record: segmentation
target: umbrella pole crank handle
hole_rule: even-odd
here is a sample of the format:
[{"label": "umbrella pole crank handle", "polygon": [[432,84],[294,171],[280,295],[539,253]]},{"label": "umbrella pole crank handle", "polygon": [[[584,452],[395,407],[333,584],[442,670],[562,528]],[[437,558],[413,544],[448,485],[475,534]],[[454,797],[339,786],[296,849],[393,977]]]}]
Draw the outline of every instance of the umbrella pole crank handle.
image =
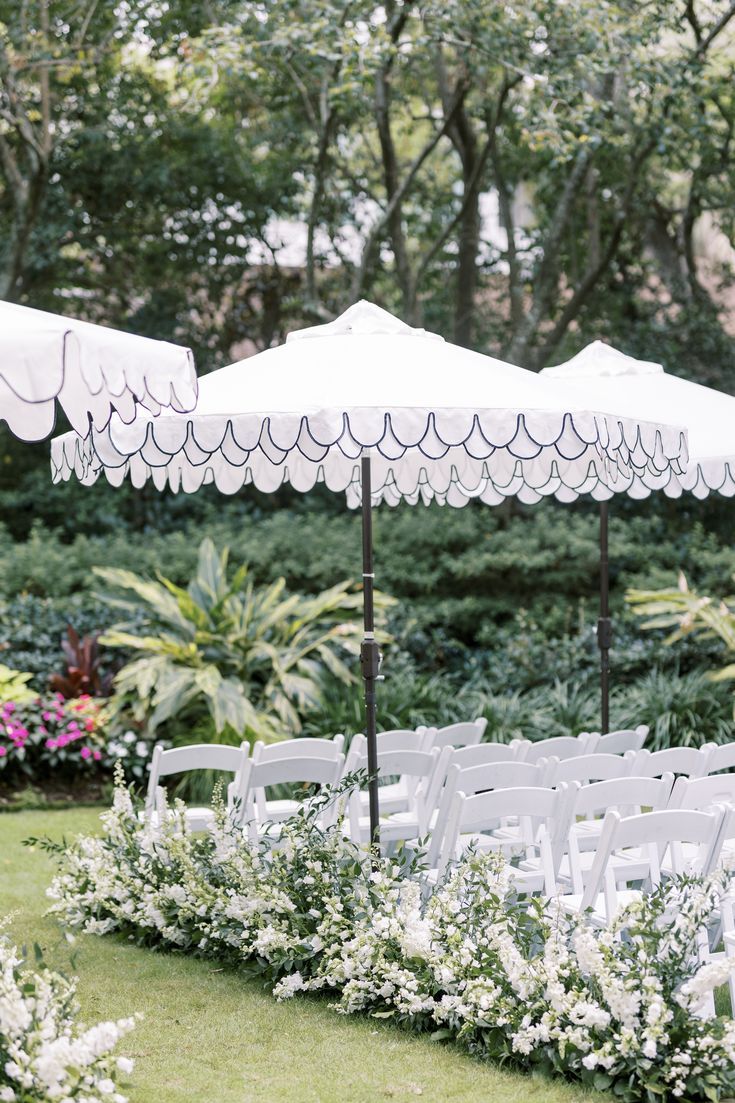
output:
[{"label": "umbrella pole crank handle", "polygon": [[606,657],[612,645],[612,621],[610,617],[600,617],[597,622],[597,640],[599,649]]}]

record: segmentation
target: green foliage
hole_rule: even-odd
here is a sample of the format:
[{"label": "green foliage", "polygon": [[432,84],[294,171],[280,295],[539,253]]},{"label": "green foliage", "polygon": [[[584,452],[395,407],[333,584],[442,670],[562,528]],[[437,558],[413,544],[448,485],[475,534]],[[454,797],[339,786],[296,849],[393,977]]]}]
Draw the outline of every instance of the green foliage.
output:
[{"label": "green foliage", "polygon": [[[642,625],[644,629],[674,628],[665,641],[671,645],[692,635],[701,635],[704,639],[719,639],[727,652],[735,660],[735,613],[731,607],[735,598],[716,599],[689,588],[685,575],[680,573],[678,587],[655,591],[631,589],[627,595],[627,600],[639,616],[650,618]],[[735,677],[735,661],[710,674],[712,681],[732,681]]]},{"label": "green foliage", "polygon": [[735,737],[732,710],[727,692],[715,685],[701,671],[681,675],[652,670],[620,693],[615,693],[611,707],[614,727],[627,727],[645,723],[652,729],[645,745],[652,751],[676,746],[699,746],[706,742],[730,742]]},{"label": "green foliage", "polygon": [[97,568],[96,574],[112,589],[102,598],[122,615],[135,617],[139,626],[132,632],[122,624],[106,633],[101,642],[141,654],[116,675],[116,691],[132,704],[133,713],[153,730],[174,717],[196,717],[205,707],[219,735],[229,728],[238,734],[265,738],[299,733],[302,716],[319,702],[326,673],[347,686],[356,679],[343,657],[357,654],[360,627],[355,615],[363,600],[348,581],[315,596],[287,595],[283,578],[262,589],[256,586],[246,565],[228,577],[228,550],[218,553],[209,537],[200,544],[197,571],[185,589],[161,575],[157,583],[125,570]]},{"label": "green foliage", "polygon": [[32,701],[35,696],[28,684],[32,679],[32,674],[14,670],[3,664],[0,664],[0,703],[11,701],[21,704]]}]

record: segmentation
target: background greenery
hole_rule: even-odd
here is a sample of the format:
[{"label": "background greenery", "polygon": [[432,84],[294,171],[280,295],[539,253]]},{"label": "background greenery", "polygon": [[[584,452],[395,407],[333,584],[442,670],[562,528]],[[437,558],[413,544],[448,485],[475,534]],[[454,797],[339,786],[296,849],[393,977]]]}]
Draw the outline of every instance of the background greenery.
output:
[{"label": "background greenery", "polygon": [[[100,5],[90,0],[0,0],[0,296],[191,344],[202,372],[275,343],[292,328],[328,319],[362,294],[463,344],[536,368],[562,359],[596,336],[702,382],[735,391],[734,253],[735,7],[726,0],[655,0],[650,4],[533,1],[494,6],[475,0],[361,2],[182,0],[175,5]],[[593,505],[523,507],[511,501],[499,509],[381,509],[376,520],[376,565],[380,589],[396,597],[380,705],[385,723],[436,721],[483,710],[494,738],[596,725],[597,525]],[[96,597],[92,566],[161,573],[182,586],[192,577],[199,540],[208,534],[264,586],[283,576],[291,592],[310,595],[359,574],[359,519],[328,494],[219,497],[209,487],[192,498],[106,487],[49,486],[47,447],[22,445],[0,428],[0,659],[44,682],[60,665],[59,641],[68,620],[82,633],[108,629],[112,614]],[[660,634],[643,635],[621,599],[627,586],[649,589],[671,584],[679,567],[704,592],[725,593],[735,566],[731,501],[664,500],[655,496],[646,502],[614,501],[611,526],[612,605],[615,621],[613,722],[655,721],[659,741],[720,738],[731,729],[728,690],[705,682],[704,672],[724,661],[718,641],[688,640],[666,650]],[[304,720],[309,732],[361,726],[359,694],[336,685]]]}]

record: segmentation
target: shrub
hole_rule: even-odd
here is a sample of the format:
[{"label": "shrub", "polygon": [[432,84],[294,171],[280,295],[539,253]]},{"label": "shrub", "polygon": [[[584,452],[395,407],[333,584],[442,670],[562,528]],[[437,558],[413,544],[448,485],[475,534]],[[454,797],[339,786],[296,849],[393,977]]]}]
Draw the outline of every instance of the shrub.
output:
[{"label": "shrub", "polygon": [[32,678],[32,674],[21,672],[0,664],[0,703],[10,702],[26,703],[34,699],[34,695],[28,684]]},{"label": "shrub", "polygon": [[[0,652],[10,657],[14,666],[33,674],[33,684],[37,692],[47,689],[52,676],[66,667],[62,646],[69,626],[73,625],[80,636],[93,636],[111,625],[114,618],[112,612],[89,593],[56,598],[40,597],[26,593],[14,597],[5,603],[0,600]],[[103,679],[109,677],[118,658],[118,654],[102,650],[100,654],[100,674]]]},{"label": "shrub", "polygon": [[126,1103],[126,1098],[115,1089],[120,1072],[132,1072],[133,1060],[123,1057],[116,1059],[111,1054],[122,1037],[135,1026],[135,1018],[101,1023],[87,1030],[78,1022],[74,983],[46,967],[37,946],[35,968],[31,969],[0,929],[0,1100],[45,1103],[51,1100],[78,1100],[82,1103],[97,1103],[104,1098],[116,1103]]},{"label": "shrub", "polygon": [[16,787],[23,780],[34,783],[52,780],[73,781],[82,776],[110,774],[118,761],[122,760],[129,778],[139,780],[143,778],[150,753],[150,744],[133,733],[124,733],[116,738],[111,734],[110,719],[104,702],[86,695],[66,700],[61,693],[48,694],[24,700],[8,700],[0,705],[0,776],[7,783]]},{"label": "shrub", "polygon": [[699,746],[706,742],[727,742],[735,737],[730,696],[724,688],[713,683],[702,672],[682,675],[652,671],[621,692],[615,693],[611,706],[611,713],[614,727],[628,727],[644,722],[652,729],[645,745],[652,750],[675,746]]},{"label": "shrub", "polygon": [[228,578],[228,550],[218,553],[209,538],[200,545],[197,570],[185,590],[166,578],[154,583],[127,571],[98,569],[96,574],[114,590],[105,598],[118,612],[136,614],[142,635],[125,630],[124,626],[108,631],[101,642],[139,652],[142,657],[126,665],[115,678],[115,688],[137,719],[144,719],[151,731],[176,716],[196,723],[202,712],[208,713],[219,736],[229,727],[240,739],[245,733],[265,738],[295,734],[301,730],[301,717],[319,702],[326,674],[348,686],[356,681],[354,673],[344,662],[344,655],[357,656],[361,627],[354,614],[362,606],[362,598],[347,581],[313,597],[286,594],[283,579],[261,589],[255,586],[245,565]]}]

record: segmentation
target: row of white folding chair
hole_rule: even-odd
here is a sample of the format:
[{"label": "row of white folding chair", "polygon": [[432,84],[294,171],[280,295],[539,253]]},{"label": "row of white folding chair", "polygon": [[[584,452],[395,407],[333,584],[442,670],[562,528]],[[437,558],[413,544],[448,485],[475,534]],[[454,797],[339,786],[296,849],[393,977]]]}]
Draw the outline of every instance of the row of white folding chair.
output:
[{"label": "row of white folding chair", "polygon": [[[396,729],[379,732],[376,738],[378,752],[404,750],[415,750],[430,751],[435,748],[442,750],[446,747],[455,748],[478,745],[481,741],[488,722],[483,717],[472,721],[453,724],[442,728],[420,726],[415,729]],[[407,777],[399,777],[394,781],[380,786],[380,799],[381,813],[386,814],[411,810],[416,784]],[[347,756],[345,772],[350,774],[354,769],[355,754],[359,757],[362,736],[354,736]],[[515,755],[515,745],[520,745],[520,741],[515,741],[514,747],[505,747],[502,754],[503,759]],[[368,810],[368,794],[364,791],[359,798],[364,813]]]},{"label": "row of white folding chair", "polygon": [[661,777],[667,774],[685,775],[692,778],[704,777],[708,771],[710,762],[710,749],[706,746],[700,749],[690,748],[673,748],[652,752],[646,750],[628,751],[621,755],[596,752],[567,759],[559,763],[553,755],[549,761],[554,764],[548,778],[548,784],[577,781],[583,784],[594,781],[608,780],[627,776],[644,777]]},{"label": "row of white folding chair", "polygon": [[[160,783],[163,778],[178,774],[204,770],[232,774],[233,778],[227,790],[227,806],[232,808],[235,790],[239,787],[249,761],[249,744],[244,741],[239,747],[213,744],[196,744],[165,750],[160,743],[154,747],[149,770],[149,780],[143,816],[154,820],[160,818],[165,806],[165,789]],[[186,810],[187,825],[191,831],[202,831],[207,829],[213,821],[213,812],[211,807],[188,806]]]},{"label": "row of white folding chair", "polygon": [[553,756],[563,761],[576,757],[595,753],[620,755],[630,751],[640,751],[649,731],[647,726],[641,725],[634,729],[623,729],[602,735],[597,732],[583,732],[576,736],[557,736],[532,742],[522,739],[518,748],[518,756],[524,761],[534,762],[540,757],[549,758]]},{"label": "row of white folding chair", "polygon": [[[534,869],[536,889],[544,881],[550,892],[560,872],[570,879],[568,859],[565,870],[559,868],[566,855],[568,831],[577,816],[591,816],[607,803],[630,808],[647,802],[654,807],[665,806],[673,780],[633,779],[639,786],[632,793],[627,781],[633,759],[614,755],[589,755],[564,761],[540,759],[537,763],[493,761],[484,745],[453,752],[436,816],[432,820],[426,855],[429,868],[442,872],[452,856],[456,857],[470,845],[479,850],[496,849],[521,856],[520,868],[527,873]],[[538,790],[540,802],[551,787],[566,794],[566,800],[557,802],[550,834],[552,854],[542,871],[536,854],[531,860],[527,851],[540,842],[533,831],[529,833],[530,821],[523,805],[532,789]],[[510,797],[478,801],[474,797],[500,791],[510,792]],[[585,789],[602,791],[590,802],[577,801]],[[462,807],[469,798],[474,798],[465,811]],[[470,831],[467,823],[482,824]],[[493,814],[501,807],[505,809],[502,816]],[[595,834],[590,834],[590,845],[594,846]],[[515,809],[513,799],[519,802]]]},{"label": "row of white folding chair", "polygon": [[[597,774],[604,776],[606,770],[589,766],[582,775],[559,782],[557,771],[569,763],[495,763],[477,765],[482,753],[481,747],[472,750],[455,752],[428,845],[427,858],[430,867],[445,868],[450,852],[456,856],[471,843],[479,849],[500,849],[507,853],[522,852],[534,841],[520,824],[505,827],[491,814],[498,802],[474,802],[472,815],[476,824],[480,822],[480,808],[485,818],[475,832],[468,836],[456,806],[457,791],[464,800],[481,792],[504,790],[511,792],[510,803],[520,787],[542,789],[553,784],[569,793],[566,817],[556,821],[551,837],[552,855],[544,870],[547,890],[551,892],[550,871],[560,885],[581,893],[584,879],[591,868],[602,828],[601,816],[611,809],[626,815],[641,813],[642,809],[666,810],[673,786],[673,774],[664,774],[662,778],[628,775],[631,759],[621,759],[616,756],[586,756],[591,765],[596,757],[607,769],[610,759],[624,765],[626,772],[603,780],[590,781]],[[630,877],[638,868],[640,879],[644,878],[648,865],[631,867],[632,854],[620,857]],[[460,837],[455,839],[449,826],[452,815],[460,819]],[[521,869],[539,871],[539,862],[521,859]]]},{"label": "row of white folding chair", "polygon": [[[439,799],[436,812],[429,819],[430,834],[426,856],[430,868],[436,868],[444,841],[454,794],[460,789],[467,797],[483,791],[513,788],[556,787],[578,782],[584,784],[605,779],[625,777],[630,774],[633,763],[632,757],[602,754],[581,756],[560,762],[556,758],[540,759],[535,763],[502,759],[503,748],[493,744],[481,744],[477,746],[457,749],[452,752],[444,788],[434,786]],[[464,847],[471,841],[479,849],[512,847],[514,843],[521,849],[531,841],[522,835],[518,815],[510,813],[501,820],[487,820],[482,832],[462,841]],[[390,817],[390,821],[402,819],[408,814],[399,812]],[[618,788],[615,795],[620,796],[622,790]]]}]

